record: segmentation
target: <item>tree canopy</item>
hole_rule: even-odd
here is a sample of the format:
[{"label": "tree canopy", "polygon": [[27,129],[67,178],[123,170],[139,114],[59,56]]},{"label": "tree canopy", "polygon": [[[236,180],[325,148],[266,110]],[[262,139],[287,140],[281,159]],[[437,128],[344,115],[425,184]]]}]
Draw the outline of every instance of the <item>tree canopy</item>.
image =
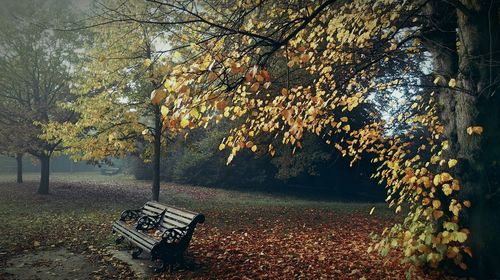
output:
[{"label": "tree canopy", "polygon": [[[376,242],[368,249],[387,257],[393,249],[402,250],[405,261],[433,267],[450,264],[463,271],[471,271],[484,278],[495,273],[500,243],[495,239],[500,223],[497,214],[499,186],[498,167],[500,128],[498,85],[500,81],[500,2],[489,0],[440,1],[436,0],[321,0],[315,1],[253,0],[195,0],[95,1],[93,17],[69,24],[74,15],[66,2],[48,0],[36,8],[27,2],[11,3],[16,15],[2,15],[0,49],[4,55],[0,59],[0,142],[4,151],[27,152],[39,158],[42,163],[41,193],[48,192],[48,165],[51,154],[62,149],[78,160],[97,161],[141,153],[154,163],[153,200],[159,200],[160,155],[180,154],[174,174],[193,173],[209,159],[213,150],[224,151],[226,165],[236,165],[239,156],[265,158],[280,169],[277,175],[286,178],[300,173],[339,154],[353,164],[372,162],[372,179],[385,187],[387,204],[397,213],[404,212],[405,220],[372,236]],[[181,139],[197,149],[186,154],[187,145],[173,152]],[[327,146],[332,153],[324,153]]]},{"label": "tree canopy", "polygon": [[[492,177],[483,169],[490,164],[482,160],[480,143],[499,136],[492,134],[484,137],[485,123],[476,117],[486,103],[496,103],[498,99],[494,94],[498,84],[498,68],[495,63],[498,46],[498,34],[492,27],[498,24],[498,3],[483,1],[350,1],[325,0],[312,3],[296,1],[187,1],[146,1],[151,7],[147,14],[130,14],[121,6],[108,7],[108,11],[114,15],[110,22],[133,21],[164,28],[173,49],[187,49],[174,68],[165,74],[164,125],[173,132],[187,134],[190,129],[225,119],[242,121],[220,143],[219,148],[231,150],[226,164],[231,163],[237,153],[245,149],[258,153],[263,151],[275,156],[276,150],[272,143],[260,143],[255,139],[264,133],[296,149],[303,148],[305,131],[318,135],[354,162],[370,154],[379,168],[372,176],[387,187],[387,203],[398,212],[408,205],[408,215],[404,222],[384,231],[383,238],[373,247],[386,256],[392,247],[402,248],[406,258],[420,264],[427,263],[433,266],[450,259],[465,271],[467,259],[474,257],[470,246],[482,253],[484,240],[472,239],[470,229],[480,231],[480,222],[470,223],[473,215],[478,221],[489,212],[482,207],[487,197],[485,181]],[[383,104],[389,94],[405,94],[390,117],[379,111],[366,111],[363,105],[369,103]],[[492,269],[492,260],[479,259],[474,269],[487,266]],[[498,117],[490,124],[493,134],[498,123]],[[462,110],[462,114],[450,115],[445,113]],[[468,71],[452,71],[455,65]],[[451,102],[444,101],[451,94],[455,96]]]}]

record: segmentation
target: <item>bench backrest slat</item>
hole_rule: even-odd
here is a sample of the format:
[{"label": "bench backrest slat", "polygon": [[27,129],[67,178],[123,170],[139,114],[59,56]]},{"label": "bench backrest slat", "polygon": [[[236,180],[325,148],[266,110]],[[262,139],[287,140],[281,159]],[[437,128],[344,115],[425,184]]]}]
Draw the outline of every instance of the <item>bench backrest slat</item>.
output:
[{"label": "bench backrest slat", "polygon": [[167,228],[184,227],[190,225],[193,221],[199,214],[195,212],[175,207],[163,205],[159,203],[153,201],[149,201],[142,207],[142,214],[150,216],[156,216],[160,214],[166,209],[163,219],[158,227],[162,230],[169,229]]},{"label": "bench backrest slat", "polygon": [[168,219],[164,219],[159,226],[162,230],[174,228],[179,228],[188,226],[189,224],[180,223],[176,221]]},{"label": "bench backrest slat", "polygon": [[[167,207],[170,208],[174,211],[178,211],[182,214],[181,215],[195,216],[199,214],[198,213],[188,210],[175,207],[169,206]],[[166,206],[154,201],[148,201],[147,204],[155,207],[164,209]]]},{"label": "bench backrest slat", "polygon": [[191,223],[194,218],[195,217],[190,218],[186,218],[173,213],[168,211],[165,213],[165,217],[167,217],[173,220],[175,220],[181,223],[183,223],[187,224]]},{"label": "bench backrest slat", "polygon": [[142,209],[142,211],[141,211],[143,215],[154,216],[156,216],[160,214],[164,211],[164,207],[163,209],[154,207],[149,206],[151,205],[146,204]]},{"label": "bench backrest slat", "polygon": [[198,213],[193,212],[182,209],[177,208],[168,206],[170,207],[167,208],[167,212],[169,212],[182,217],[186,218],[190,220],[194,219],[198,214]]}]

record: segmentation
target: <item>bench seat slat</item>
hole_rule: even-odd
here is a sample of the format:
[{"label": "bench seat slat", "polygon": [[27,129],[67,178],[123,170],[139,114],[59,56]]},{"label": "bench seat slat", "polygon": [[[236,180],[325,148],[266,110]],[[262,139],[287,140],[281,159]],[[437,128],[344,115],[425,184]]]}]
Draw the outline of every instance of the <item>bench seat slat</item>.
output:
[{"label": "bench seat slat", "polygon": [[120,232],[121,233],[125,234],[130,237],[132,237],[137,240],[142,242],[146,245],[152,245],[157,242],[156,241],[145,234],[139,232],[118,222],[114,224],[114,229]]},{"label": "bench seat slat", "polygon": [[145,249],[149,251],[153,246],[155,244],[159,241],[156,240],[151,238],[145,234],[139,232],[134,229],[127,226],[127,225],[120,221],[117,221],[113,226],[114,229],[118,232],[123,235],[125,235],[131,239],[136,243]]},{"label": "bench seat slat", "polygon": [[137,238],[139,237],[135,235],[132,235],[130,231],[122,232],[118,230],[116,231],[120,233],[120,234],[132,243],[141,248],[149,252],[150,252],[154,245],[155,244],[151,244],[147,243],[144,239]]}]

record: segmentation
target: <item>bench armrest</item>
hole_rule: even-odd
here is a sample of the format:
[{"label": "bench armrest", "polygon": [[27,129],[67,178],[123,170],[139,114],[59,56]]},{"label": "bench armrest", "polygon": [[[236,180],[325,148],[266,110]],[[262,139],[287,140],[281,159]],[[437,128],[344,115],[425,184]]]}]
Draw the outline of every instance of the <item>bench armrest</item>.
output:
[{"label": "bench armrest", "polygon": [[126,210],[121,213],[120,218],[121,221],[134,220],[138,219],[140,216],[141,209],[136,209],[138,210]]},{"label": "bench armrest", "polygon": [[148,230],[156,228],[160,223],[166,211],[165,209],[163,212],[157,215],[153,216],[144,215],[139,218],[137,222],[136,229],[139,230]]},{"label": "bench armrest", "polygon": [[188,224],[188,226],[182,227],[170,228],[165,230],[162,234],[162,240],[163,240],[167,243],[179,243],[189,231],[190,227]]}]

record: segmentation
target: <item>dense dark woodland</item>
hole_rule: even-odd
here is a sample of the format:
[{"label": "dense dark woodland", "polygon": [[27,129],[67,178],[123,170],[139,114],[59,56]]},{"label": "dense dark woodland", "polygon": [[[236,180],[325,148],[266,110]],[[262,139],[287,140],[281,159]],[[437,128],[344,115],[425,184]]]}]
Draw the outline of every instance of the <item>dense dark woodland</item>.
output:
[{"label": "dense dark woodland", "polygon": [[[204,279],[240,277],[255,278],[360,279],[473,277],[477,279],[500,279],[500,214],[500,91],[500,0],[320,0],[316,1],[224,0],[18,0],[0,0],[0,238],[0,278],[31,278],[35,267],[56,278],[73,278],[78,270],[86,278],[189,278]],[[137,262],[118,257],[128,246],[110,244],[113,238],[109,230],[121,211],[143,206],[148,199],[206,214],[207,222],[197,228],[185,259],[191,264],[184,270],[181,260],[184,251],[176,255],[179,271],[154,274],[137,270]],[[159,232],[137,230],[146,241],[173,233],[148,217],[127,211],[131,224],[122,226],[134,236],[132,222],[148,221]],[[191,237],[191,228],[178,231],[175,238]],[[60,267],[57,261],[61,256],[75,259]]]}]

